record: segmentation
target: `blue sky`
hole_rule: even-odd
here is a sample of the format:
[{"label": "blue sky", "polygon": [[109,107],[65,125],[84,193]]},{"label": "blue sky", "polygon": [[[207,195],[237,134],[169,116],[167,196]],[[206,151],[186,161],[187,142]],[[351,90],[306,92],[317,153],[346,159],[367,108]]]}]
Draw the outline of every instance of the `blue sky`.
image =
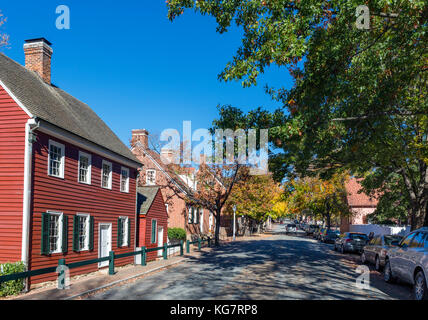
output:
[{"label": "blue sky", "polygon": [[[291,79],[286,69],[271,68],[260,78],[258,87],[243,88],[239,82],[219,83],[217,76],[239,47],[241,34],[237,27],[222,36],[215,31],[216,24],[213,18],[199,15],[189,11],[172,23],[168,20],[165,1],[148,0],[138,1],[68,1],[64,2],[46,0],[42,1],[2,1],[0,9],[8,19],[2,30],[10,35],[10,49],[3,50],[4,54],[24,65],[23,43],[25,39],[44,37],[53,43],[52,82],[90,106],[112,129],[125,143],[129,141],[132,129],[145,128],[156,134],[169,127],[181,131],[183,121],[191,119],[193,131],[199,128],[209,128],[217,114],[216,105],[230,104],[246,111],[262,106],[271,110],[279,106],[264,93],[264,84],[277,87],[291,85]],[[57,5],[67,5],[71,12],[71,30],[58,30],[55,26]]]}]

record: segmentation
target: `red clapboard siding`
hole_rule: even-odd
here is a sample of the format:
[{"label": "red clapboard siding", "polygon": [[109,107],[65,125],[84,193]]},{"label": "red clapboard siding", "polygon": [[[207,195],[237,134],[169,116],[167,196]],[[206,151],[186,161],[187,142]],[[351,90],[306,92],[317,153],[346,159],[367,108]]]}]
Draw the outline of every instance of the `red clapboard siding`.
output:
[{"label": "red clapboard siding", "polygon": [[[140,236],[139,234],[140,241],[139,246],[144,246],[147,248],[153,248],[158,246],[157,242],[153,244],[151,242],[151,236],[152,220],[156,218],[158,227],[164,227],[163,236],[163,241],[164,245],[167,241],[168,225],[168,215],[166,210],[165,203],[160,190],[159,190],[156,195],[154,200],[146,215],[140,215]],[[147,261],[151,261],[155,260],[157,256],[157,252],[148,252],[147,255]]]},{"label": "red clapboard siding", "polygon": [[[67,263],[98,258],[98,245],[99,223],[112,223],[112,250],[118,253],[134,251],[135,239],[136,187],[136,170],[128,167],[130,176],[129,183],[129,193],[120,192],[120,174],[122,165],[93,153],[79,148],[60,140],[39,132],[37,141],[34,145],[34,162],[33,166],[34,186],[30,268],[33,270],[57,265],[59,259],[65,258]],[[61,212],[68,217],[68,252],[64,254],[41,255],[41,214],[49,210]],[[78,213],[86,213],[94,217],[94,251],[77,252],[73,252],[73,216]],[[48,154],[49,138],[65,145],[65,179],[48,176]],[[78,182],[78,158],[79,150],[92,155],[91,185],[83,184]],[[127,216],[131,224],[131,243],[129,247],[117,248],[117,219],[121,216]],[[103,159],[113,163],[112,191],[101,187],[101,168]],[[71,270],[71,276],[98,270],[98,266],[95,264]],[[57,279],[55,274],[36,276],[31,279],[32,283],[36,283]],[[117,259],[115,265],[125,265],[133,262],[133,257]]]},{"label": "red clapboard siding", "polygon": [[21,246],[23,203],[24,160],[25,150],[25,125],[29,117],[16,103],[7,93],[0,85],[0,263],[21,261]]}]

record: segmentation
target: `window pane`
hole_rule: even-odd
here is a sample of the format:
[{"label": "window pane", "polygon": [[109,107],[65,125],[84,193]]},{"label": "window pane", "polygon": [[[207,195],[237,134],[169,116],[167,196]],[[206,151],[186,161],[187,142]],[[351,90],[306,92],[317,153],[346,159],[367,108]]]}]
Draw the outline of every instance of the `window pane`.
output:
[{"label": "window pane", "polygon": [[411,242],[410,247],[415,248],[423,245],[423,238],[424,234],[420,232],[418,232]]},{"label": "window pane", "polygon": [[405,245],[409,246],[411,240],[415,234],[414,233],[409,235],[403,240],[403,243],[402,241],[401,246]]},{"label": "window pane", "polygon": [[89,181],[89,160],[88,158],[84,156],[80,156],[79,161],[79,181],[81,182],[88,183]]},{"label": "window pane", "polygon": [[103,164],[102,177],[102,186],[106,188],[110,188],[110,176],[111,166],[108,164]]},{"label": "window pane", "polygon": [[57,215],[49,215],[49,251],[51,252],[55,252],[59,251],[59,216]]},{"label": "window pane", "polygon": [[124,169],[122,169],[121,174],[121,191],[126,192],[128,192],[128,187],[129,175],[128,170]]},{"label": "window pane", "polygon": [[49,166],[49,174],[55,176],[61,176],[61,170],[62,152],[61,148],[51,144],[49,153],[50,157]]},{"label": "window pane", "polygon": [[88,233],[87,235],[88,227],[88,217],[86,216],[80,216],[78,217],[79,221],[79,228],[78,232],[79,242],[79,248],[81,248],[81,250],[85,250],[88,249]]}]

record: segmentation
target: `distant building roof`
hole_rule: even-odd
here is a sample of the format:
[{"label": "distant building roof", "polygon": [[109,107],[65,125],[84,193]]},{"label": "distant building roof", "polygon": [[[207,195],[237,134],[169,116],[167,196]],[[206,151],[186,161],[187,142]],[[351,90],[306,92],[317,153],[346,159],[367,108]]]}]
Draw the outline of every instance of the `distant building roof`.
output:
[{"label": "distant building roof", "polygon": [[349,206],[352,207],[376,207],[378,203],[378,201],[376,198],[372,198],[365,194],[364,192],[358,193],[362,188],[361,184],[359,182],[363,180],[361,179],[351,178],[345,185],[347,192],[347,201]]},{"label": "distant building roof", "polygon": [[43,120],[68,131],[89,141],[135,162],[140,163],[130,150],[102,120],[97,115],[89,106],[78,100],[64,91],[53,85],[48,84],[34,72],[27,69],[11,59],[0,53],[0,79],[20,102],[25,106],[32,115]]},{"label": "distant building roof", "polygon": [[137,190],[137,213],[139,214],[146,215],[149,210],[160,188],[159,186],[144,186],[142,187],[138,187]]}]

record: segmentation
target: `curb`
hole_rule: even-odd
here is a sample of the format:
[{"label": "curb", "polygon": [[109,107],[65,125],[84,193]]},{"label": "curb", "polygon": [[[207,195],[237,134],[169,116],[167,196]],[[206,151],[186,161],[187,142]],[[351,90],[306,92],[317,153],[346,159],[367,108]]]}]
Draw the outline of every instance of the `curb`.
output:
[{"label": "curb", "polygon": [[123,282],[148,274],[159,270],[168,268],[169,267],[177,264],[186,260],[188,258],[184,258],[182,259],[174,262],[168,265],[160,266],[155,268],[135,275],[109,283],[105,285],[92,289],[86,291],[78,294],[76,294],[70,297],[65,298],[62,300],[71,300],[91,293],[110,287],[120,283]]}]

